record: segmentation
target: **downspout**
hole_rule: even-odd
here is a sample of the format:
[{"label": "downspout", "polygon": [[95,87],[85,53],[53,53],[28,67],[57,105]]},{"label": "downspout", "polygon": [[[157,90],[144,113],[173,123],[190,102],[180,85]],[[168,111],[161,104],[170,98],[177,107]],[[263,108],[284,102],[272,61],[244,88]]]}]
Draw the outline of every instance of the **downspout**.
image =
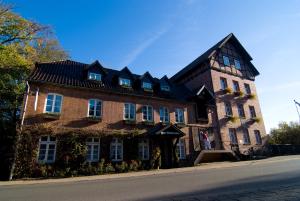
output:
[{"label": "downspout", "polygon": [[28,95],[30,90],[30,87],[28,81],[26,81],[26,87],[27,89],[25,95],[24,106],[22,112],[20,126],[20,131],[18,134],[17,132],[16,145],[14,153],[12,165],[9,177],[9,180],[12,180],[15,167],[16,160],[17,156],[18,146],[20,139],[20,133],[21,133],[24,122],[25,115],[27,106],[28,99]]}]

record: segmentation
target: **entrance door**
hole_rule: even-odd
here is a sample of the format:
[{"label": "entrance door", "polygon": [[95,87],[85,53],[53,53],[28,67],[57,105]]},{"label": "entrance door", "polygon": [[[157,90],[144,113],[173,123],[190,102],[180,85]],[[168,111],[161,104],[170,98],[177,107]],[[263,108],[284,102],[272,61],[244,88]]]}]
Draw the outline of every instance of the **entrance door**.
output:
[{"label": "entrance door", "polygon": [[170,139],[162,139],[161,144],[160,142],[161,156],[162,168],[172,168],[173,164],[173,155],[172,144],[172,140]]}]

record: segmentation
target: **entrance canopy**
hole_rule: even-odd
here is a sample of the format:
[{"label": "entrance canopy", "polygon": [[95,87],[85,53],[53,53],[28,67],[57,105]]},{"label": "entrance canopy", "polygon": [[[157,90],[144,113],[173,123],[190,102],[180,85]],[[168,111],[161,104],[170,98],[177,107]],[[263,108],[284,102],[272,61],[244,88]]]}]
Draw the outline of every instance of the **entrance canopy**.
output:
[{"label": "entrance canopy", "polygon": [[172,124],[165,125],[161,123],[159,124],[158,124],[152,129],[148,131],[149,136],[160,136],[181,137],[185,135],[186,134],[179,129],[179,128]]}]

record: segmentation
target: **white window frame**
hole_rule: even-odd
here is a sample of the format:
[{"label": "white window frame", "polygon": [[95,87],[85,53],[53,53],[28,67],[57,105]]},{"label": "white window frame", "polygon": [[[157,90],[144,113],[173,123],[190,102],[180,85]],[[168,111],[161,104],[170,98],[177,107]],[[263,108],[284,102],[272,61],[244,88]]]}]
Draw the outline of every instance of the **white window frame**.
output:
[{"label": "white window frame", "polygon": [[[44,112],[45,113],[55,113],[60,114],[62,110],[63,96],[63,95],[55,93],[48,93],[45,99]],[[59,108],[59,112],[54,112],[54,110],[56,99],[57,96],[61,96],[61,100]],[[51,111],[47,111],[47,107],[48,97],[49,95],[53,95],[53,99],[51,107]]]},{"label": "white window frame", "polygon": [[[53,136],[41,136],[39,140],[39,146],[38,150],[37,159],[38,163],[53,163],[55,162],[56,154],[56,147],[57,149],[56,137],[53,138],[55,138],[54,142],[51,138]],[[54,147],[53,160],[48,160],[49,151],[49,147],[50,145],[54,145]],[[45,154],[45,156],[43,160],[38,159],[40,158],[41,145],[46,145]],[[43,137],[47,137],[47,140],[46,141],[42,141],[42,139]]]},{"label": "white window frame", "polygon": [[149,160],[149,140],[147,139],[141,139],[138,144],[138,155],[140,160]]},{"label": "white window frame", "polygon": [[[256,118],[257,117],[256,113],[255,108],[254,106],[249,106],[250,117],[252,118]],[[252,111],[252,109],[253,109],[253,110]]]},{"label": "white window frame", "polygon": [[165,84],[161,84],[160,87],[162,91],[170,91],[170,86]]},{"label": "white window frame", "polygon": [[[119,138],[113,138],[110,144],[110,159],[113,161],[122,161],[123,159],[123,140]],[[119,147],[121,147],[120,152],[120,158],[117,158],[118,152]]]},{"label": "white window frame", "polygon": [[159,108],[160,122],[168,123],[170,122],[170,118],[169,109],[166,107],[161,107]]},{"label": "white window frame", "polygon": [[[125,120],[135,120],[136,118],[136,108],[135,104],[131,103],[124,103],[123,118]],[[126,111],[127,111],[126,107],[128,104],[128,119],[126,116]],[[133,112],[134,110],[133,116],[134,117],[130,118],[132,109],[133,106]]]},{"label": "white window frame", "polygon": [[233,116],[232,107],[230,102],[224,102],[225,112],[226,116]]},{"label": "white window frame", "polygon": [[237,145],[238,143],[237,135],[236,134],[236,130],[233,128],[229,128],[228,130],[229,134],[230,142],[232,145]]},{"label": "white window frame", "polygon": [[185,123],[184,113],[184,109],[180,108],[176,108],[175,111],[175,122],[178,123]]},{"label": "white window frame", "polygon": [[227,79],[222,77],[220,77],[220,86],[221,90],[226,90],[224,89],[228,88]]},{"label": "white window frame", "polygon": [[250,137],[248,129],[244,129],[243,132],[243,141],[245,145],[247,145],[251,144]]},{"label": "white window frame", "polygon": [[149,82],[142,82],[142,88],[150,90],[152,90],[152,84]]},{"label": "white window frame", "polygon": [[[88,111],[87,116],[90,117],[95,117],[99,118],[102,117],[102,106],[103,108],[102,104],[103,102],[101,100],[97,99],[89,99],[88,102]],[[90,113],[90,101],[93,101],[91,100],[95,101],[94,108],[94,114],[92,115],[88,114]],[[99,116],[96,115],[97,102],[101,103],[100,104],[100,107]]]},{"label": "white window frame", "polygon": [[239,59],[234,59],[234,64],[236,69],[241,70],[241,64]]},{"label": "white window frame", "polygon": [[[224,66],[230,66],[230,60],[228,56],[223,55],[223,60]],[[228,61],[228,65],[227,63]]]},{"label": "white window frame", "polygon": [[185,159],[186,157],[185,142],[185,140],[183,139],[179,139],[178,144],[177,142],[177,147],[176,147],[179,159]]},{"label": "white window frame", "polygon": [[[88,138],[86,142],[87,150],[86,161],[89,162],[98,162],[100,157],[100,138],[98,137],[92,137]],[[98,146],[97,158],[96,156],[96,158],[92,157],[94,156],[94,151],[96,146]],[[92,147],[91,148],[90,155],[90,157],[88,157],[88,146]]]},{"label": "white window frame", "polygon": [[89,72],[88,75],[88,79],[90,80],[101,81],[102,79],[102,75],[98,73]]},{"label": "white window frame", "polygon": [[131,87],[131,80],[126,78],[119,78],[119,85],[122,86]]},{"label": "white window frame", "polygon": [[[152,119],[154,119],[153,115],[154,115],[153,111],[153,107],[150,105],[143,105],[142,108],[142,120],[147,122],[151,122],[155,121]],[[146,116],[146,119],[143,117]]]},{"label": "white window frame", "polygon": [[256,143],[257,145],[261,145],[262,144],[262,140],[260,131],[258,130],[254,130],[255,140],[256,138]]}]

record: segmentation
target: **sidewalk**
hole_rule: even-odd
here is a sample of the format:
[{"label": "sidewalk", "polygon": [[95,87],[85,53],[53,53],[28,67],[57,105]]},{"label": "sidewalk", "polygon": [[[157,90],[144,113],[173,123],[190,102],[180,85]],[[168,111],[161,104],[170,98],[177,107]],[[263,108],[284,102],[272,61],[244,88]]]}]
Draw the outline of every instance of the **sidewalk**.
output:
[{"label": "sidewalk", "polygon": [[59,183],[75,182],[86,181],[100,180],[113,179],[117,179],[131,177],[136,177],[156,175],[164,174],[179,173],[189,172],[199,170],[215,169],[224,168],[229,168],[243,166],[256,165],[270,163],[274,163],[278,161],[300,160],[300,155],[293,155],[291,156],[281,156],[264,159],[260,160],[256,160],[236,162],[223,162],[203,163],[197,166],[181,168],[165,169],[145,171],[134,172],[115,174],[98,175],[90,176],[85,176],[66,178],[41,179],[37,180],[27,180],[5,181],[0,181],[0,186],[24,185],[40,184]]}]

